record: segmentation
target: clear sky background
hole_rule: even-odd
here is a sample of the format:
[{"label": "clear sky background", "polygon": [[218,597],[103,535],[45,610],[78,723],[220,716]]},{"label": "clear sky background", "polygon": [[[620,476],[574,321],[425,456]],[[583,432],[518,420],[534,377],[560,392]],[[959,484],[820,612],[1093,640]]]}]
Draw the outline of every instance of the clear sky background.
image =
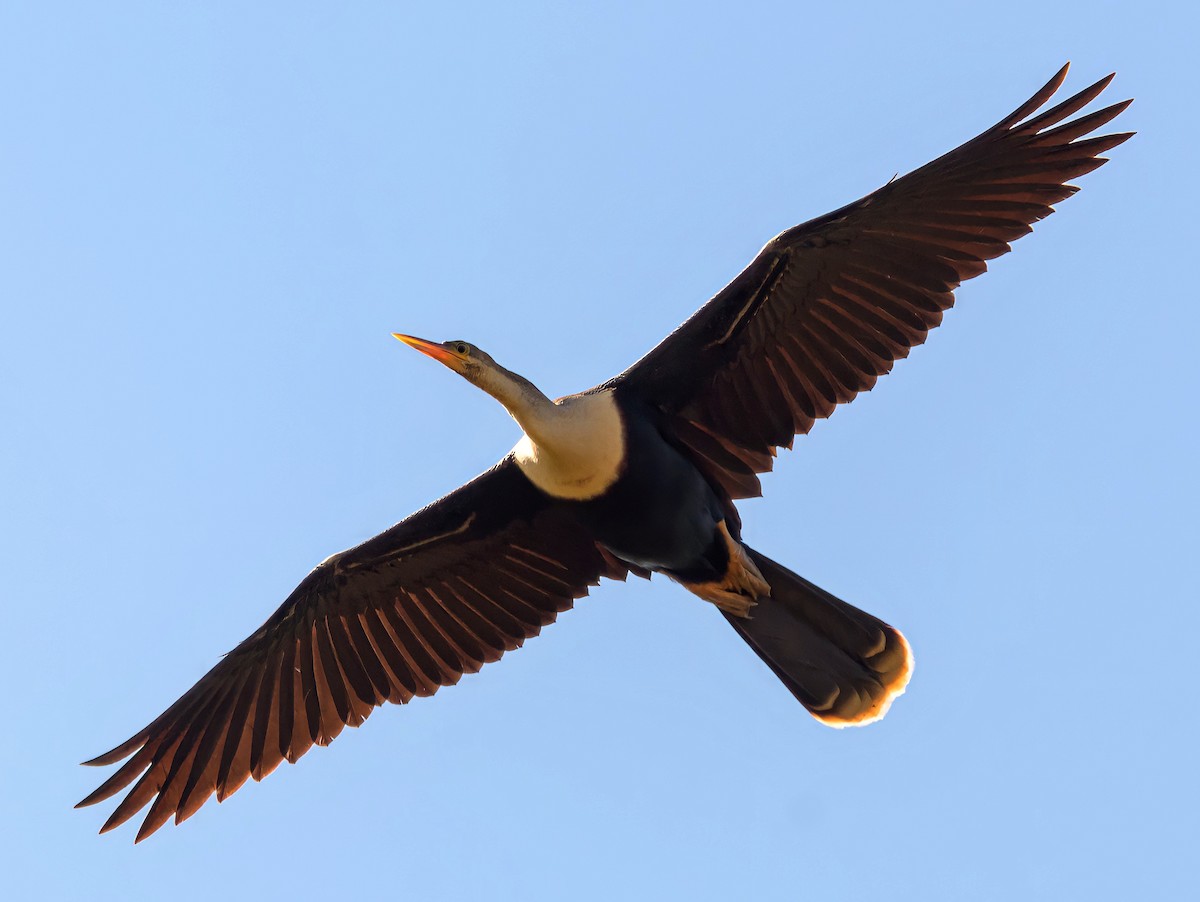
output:
[{"label": "clear sky background", "polygon": [[[390,898],[420,900],[808,899],[971,900],[1183,898],[1193,887],[1197,841],[1197,582],[1196,13],[1186,3],[618,4],[114,4],[6,3],[0,16],[1,563],[4,583],[1,894],[10,899]],[[390,331],[472,340],[555,396],[586,388],[625,368],[737,273],[775,232],[849,201],[952,148],[1014,109],[1070,58],[1069,90],[1118,69],[1110,100],[1138,98],[1116,127],[1141,132],[987,275],[966,285],[943,327],[875,389],[800,440],[743,510],[748,541],[832,591],[903,628],[917,655],[914,682],[881,725],[838,732],[817,725],[712,610],[665,580],[604,585],[525,648],[432,699],[377,712],[364,727],[134,848],[134,827],[96,837],[111,806],[71,810],[109,772],[76,766],[141,728],[268,615],[315,562],[380,530],[489,466],[517,440],[516,426],[490,398],[391,339]]]}]

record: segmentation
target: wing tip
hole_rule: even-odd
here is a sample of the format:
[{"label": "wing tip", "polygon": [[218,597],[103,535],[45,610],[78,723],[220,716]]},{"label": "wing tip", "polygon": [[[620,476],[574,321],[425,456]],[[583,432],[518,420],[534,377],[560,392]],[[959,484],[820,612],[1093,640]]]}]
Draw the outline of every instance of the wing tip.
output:
[{"label": "wing tip", "polygon": [[93,758],[80,762],[80,766],[95,767],[112,765],[128,757],[144,745],[148,735],[147,731],[143,731],[128,740],[107,752]]},{"label": "wing tip", "polygon": [[138,832],[134,839],[134,845],[137,845],[157,831],[166,821],[155,823],[151,823],[148,817],[139,828]]}]

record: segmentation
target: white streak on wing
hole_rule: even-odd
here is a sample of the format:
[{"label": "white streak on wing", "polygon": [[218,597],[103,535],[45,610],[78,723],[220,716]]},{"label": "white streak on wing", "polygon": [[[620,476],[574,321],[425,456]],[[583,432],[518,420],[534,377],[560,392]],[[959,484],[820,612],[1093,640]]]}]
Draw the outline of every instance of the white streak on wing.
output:
[{"label": "white streak on wing", "polygon": [[343,565],[343,569],[349,570],[367,566],[373,566],[402,557],[420,547],[456,536],[466,531],[476,518],[476,512],[471,512],[465,520],[457,527],[451,530],[431,536],[426,537],[399,548],[391,549],[374,557],[357,561]]}]

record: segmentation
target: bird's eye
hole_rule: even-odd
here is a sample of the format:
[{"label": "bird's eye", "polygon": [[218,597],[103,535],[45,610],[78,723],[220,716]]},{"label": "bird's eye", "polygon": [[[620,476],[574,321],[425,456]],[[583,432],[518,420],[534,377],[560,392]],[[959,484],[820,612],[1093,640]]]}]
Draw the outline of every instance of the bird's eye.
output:
[{"label": "bird's eye", "polygon": [[455,347],[456,352],[461,355],[466,355],[469,350],[469,346],[464,343],[459,342]]}]

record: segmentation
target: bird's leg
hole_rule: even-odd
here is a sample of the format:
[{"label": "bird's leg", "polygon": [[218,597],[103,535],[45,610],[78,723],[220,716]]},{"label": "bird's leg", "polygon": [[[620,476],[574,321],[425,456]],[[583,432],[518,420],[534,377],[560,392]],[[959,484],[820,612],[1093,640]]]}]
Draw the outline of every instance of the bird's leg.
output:
[{"label": "bird's leg", "polygon": [[682,585],[697,596],[714,604],[723,611],[738,617],[749,618],[751,609],[759,598],[769,597],[772,589],[743,547],[731,537],[723,520],[717,528],[726,546],[728,561],[724,576],[719,580],[698,583],[681,581]]}]

